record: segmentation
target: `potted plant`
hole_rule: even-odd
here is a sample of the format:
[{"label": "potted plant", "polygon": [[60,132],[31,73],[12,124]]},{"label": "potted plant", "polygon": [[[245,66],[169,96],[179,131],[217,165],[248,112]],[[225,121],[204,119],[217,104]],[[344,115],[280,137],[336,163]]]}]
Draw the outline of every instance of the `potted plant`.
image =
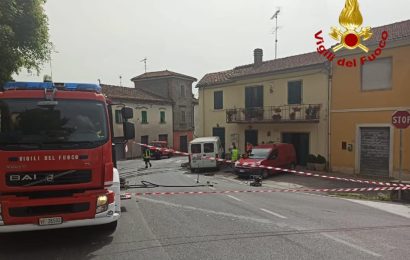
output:
[{"label": "potted plant", "polygon": [[296,106],[297,107],[294,107],[292,108],[294,112],[300,112],[301,110],[301,108]]},{"label": "potted plant", "polygon": [[309,154],[307,158],[307,169],[310,170],[315,170],[315,165],[317,158],[315,155],[311,154]]},{"label": "potted plant", "polygon": [[326,167],[326,160],[323,156],[319,154],[317,157],[315,165],[315,169],[319,171],[324,171]]},{"label": "potted plant", "polygon": [[231,110],[227,110],[228,123],[229,122],[231,122],[233,118],[234,115],[236,115],[236,110],[234,109],[229,109]]},{"label": "potted plant", "polygon": [[289,116],[291,120],[295,120],[296,116],[296,113],[295,112],[291,112],[289,115]]},{"label": "potted plant", "polygon": [[310,106],[306,109],[305,113],[306,111],[306,119],[318,119],[318,113],[320,109],[320,106],[314,106],[308,105]]},{"label": "potted plant", "polygon": [[275,114],[276,113],[280,113],[282,111],[281,108],[278,107],[274,109]]},{"label": "potted plant", "polygon": [[274,114],[273,116],[272,114],[272,119],[275,120],[281,120],[281,118],[282,118],[280,114]]}]

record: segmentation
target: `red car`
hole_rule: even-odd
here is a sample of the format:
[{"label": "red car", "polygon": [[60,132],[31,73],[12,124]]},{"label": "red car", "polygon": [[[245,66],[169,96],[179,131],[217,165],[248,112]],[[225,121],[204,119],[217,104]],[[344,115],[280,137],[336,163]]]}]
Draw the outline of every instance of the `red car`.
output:
[{"label": "red car", "polygon": [[[241,159],[235,163],[235,174],[241,177],[249,177],[253,175],[260,175],[263,179],[267,177],[275,172],[275,170],[264,169],[254,166],[267,166],[283,168],[294,168],[296,164],[296,153],[293,144],[277,143],[275,144],[266,144],[253,147],[252,151],[249,157]],[[242,164],[247,163],[247,166]]]},{"label": "red car", "polygon": [[[151,157],[156,159],[159,160],[163,157],[165,157],[169,158],[173,155],[171,150],[168,146],[168,145],[166,141],[154,141],[149,144],[151,146],[155,146],[150,148],[151,152]],[[154,148],[155,147],[157,148]]]}]

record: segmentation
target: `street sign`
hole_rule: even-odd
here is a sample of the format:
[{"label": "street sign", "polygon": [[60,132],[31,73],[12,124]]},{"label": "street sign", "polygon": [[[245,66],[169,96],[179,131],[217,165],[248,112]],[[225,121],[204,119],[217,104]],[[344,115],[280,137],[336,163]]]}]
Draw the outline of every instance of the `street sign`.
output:
[{"label": "street sign", "polygon": [[[399,183],[401,183],[402,172],[403,154],[403,129],[405,129],[409,127],[410,123],[410,113],[407,111],[396,111],[392,116],[392,124],[398,129],[400,129],[400,138],[399,159]],[[398,196],[400,201],[401,199],[401,191],[399,191]]]},{"label": "street sign", "polygon": [[392,116],[392,123],[396,128],[400,129],[404,129],[410,126],[410,113],[407,111],[396,111]]}]

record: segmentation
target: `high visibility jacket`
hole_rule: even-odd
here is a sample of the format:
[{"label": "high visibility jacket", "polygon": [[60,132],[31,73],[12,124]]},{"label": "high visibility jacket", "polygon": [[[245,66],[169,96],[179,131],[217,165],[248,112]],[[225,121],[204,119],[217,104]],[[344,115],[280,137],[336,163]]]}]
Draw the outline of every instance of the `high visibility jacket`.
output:
[{"label": "high visibility jacket", "polygon": [[236,148],[234,148],[233,147],[232,152],[231,160],[235,161],[239,159],[239,150]]},{"label": "high visibility jacket", "polygon": [[147,148],[144,152],[144,158],[150,158],[151,156],[151,151],[148,149]]}]

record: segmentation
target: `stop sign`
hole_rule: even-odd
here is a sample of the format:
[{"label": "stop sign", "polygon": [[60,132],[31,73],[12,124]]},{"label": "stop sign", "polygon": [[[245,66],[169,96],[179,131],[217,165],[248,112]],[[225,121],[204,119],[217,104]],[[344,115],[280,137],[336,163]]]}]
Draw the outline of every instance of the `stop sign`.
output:
[{"label": "stop sign", "polygon": [[410,113],[407,111],[396,111],[392,116],[392,123],[396,128],[400,129],[404,129],[410,126]]}]

